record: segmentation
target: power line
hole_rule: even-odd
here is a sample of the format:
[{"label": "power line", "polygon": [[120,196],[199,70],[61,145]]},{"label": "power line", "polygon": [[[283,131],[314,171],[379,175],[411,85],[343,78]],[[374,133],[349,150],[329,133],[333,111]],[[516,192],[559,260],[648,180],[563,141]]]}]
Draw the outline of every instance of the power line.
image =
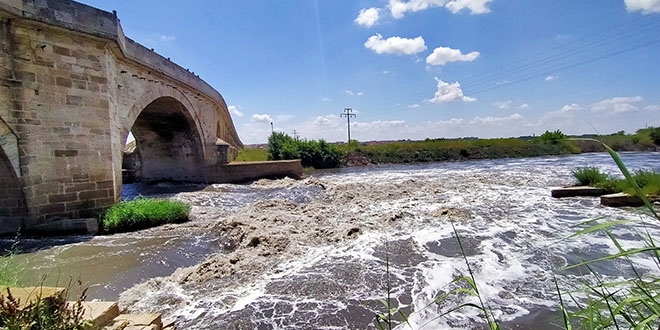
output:
[{"label": "power line", "polygon": [[[461,86],[466,95],[477,95],[487,91],[523,82],[539,77],[566,70],[623,54],[634,50],[660,43],[660,39],[656,30],[660,28],[660,21],[651,18],[647,20],[639,19],[631,20],[610,29],[604,30],[578,39],[574,42],[547,49],[504,66],[462,79]],[[384,111],[364,117],[379,117],[393,113],[407,111],[401,108],[401,103],[420,101],[424,96],[428,96],[429,92],[420,92],[403,98],[399,98],[397,104],[384,107],[375,107],[381,110],[394,109],[390,111]]]}]

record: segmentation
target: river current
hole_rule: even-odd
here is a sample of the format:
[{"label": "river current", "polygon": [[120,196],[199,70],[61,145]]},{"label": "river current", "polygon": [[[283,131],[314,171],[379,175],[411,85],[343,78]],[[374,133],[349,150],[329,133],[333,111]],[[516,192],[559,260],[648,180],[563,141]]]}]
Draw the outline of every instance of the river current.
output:
[{"label": "river current", "polygon": [[[89,299],[119,299],[121,306],[135,312],[158,312],[175,319],[180,329],[375,329],[374,316],[386,310],[380,301],[389,297],[391,306],[400,308],[408,317],[413,329],[484,329],[483,316],[476,309],[464,308],[438,318],[440,314],[477,298],[454,294],[434,305],[434,300],[457,286],[451,281],[468,273],[467,259],[483,299],[503,329],[560,329],[561,319],[554,279],[558,278],[561,289],[568,291],[587,275],[585,267],[564,271],[560,268],[616,252],[608,237],[598,233],[569,239],[584,221],[633,219],[637,223],[612,230],[624,247],[640,246],[640,226],[657,237],[660,227],[638,209],[601,207],[596,197],[550,198],[550,189],[574,183],[570,172],[578,167],[596,166],[611,174],[619,173],[608,154],[595,153],[569,156],[361,167],[317,172],[302,180],[262,180],[246,185],[218,184],[207,186],[196,185],[124,186],[125,195],[146,194],[186,201],[192,205],[191,222],[130,233],[95,237],[55,238],[44,240],[21,239],[18,248],[23,252],[12,259],[25,269],[22,283],[66,284],[71,278],[80,278],[89,289]],[[622,158],[630,169],[659,169],[660,153],[622,153]],[[593,269],[607,280],[629,275],[624,264],[595,265]],[[657,269],[650,260],[638,259],[640,271]],[[462,253],[451,223],[461,239]],[[398,329],[409,329],[408,325],[399,323]]]}]

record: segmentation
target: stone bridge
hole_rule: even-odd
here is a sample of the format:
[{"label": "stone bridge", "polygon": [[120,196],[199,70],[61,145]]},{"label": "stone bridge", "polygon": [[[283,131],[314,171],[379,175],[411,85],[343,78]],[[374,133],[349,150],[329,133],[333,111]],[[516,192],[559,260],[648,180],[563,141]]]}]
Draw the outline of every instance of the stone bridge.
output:
[{"label": "stone bridge", "polygon": [[129,131],[135,136],[142,165],[141,176],[146,181],[168,180],[198,182],[217,182],[218,167],[229,162],[242,147],[225,102],[219,93],[193,73],[124,36],[117,15],[69,0],[0,0],[0,228],[0,233],[14,231],[19,227],[61,218],[82,218],[92,216],[95,211],[113,204],[121,196],[123,151]]}]

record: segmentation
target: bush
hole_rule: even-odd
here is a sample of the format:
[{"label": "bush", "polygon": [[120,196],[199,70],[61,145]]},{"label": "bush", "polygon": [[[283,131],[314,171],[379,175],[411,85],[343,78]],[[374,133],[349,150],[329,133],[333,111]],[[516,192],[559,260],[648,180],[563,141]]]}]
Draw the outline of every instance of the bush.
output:
[{"label": "bush", "polygon": [[651,127],[653,128],[649,128],[650,136],[654,144],[659,145],[660,145],[660,127]]},{"label": "bush", "polygon": [[582,167],[584,168],[579,168],[571,172],[573,176],[577,181],[577,185],[582,186],[592,186],[602,184],[610,178],[606,174],[602,173],[597,167]]},{"label": "bush", "polygon": [[544,132],[539,138],[544,143],[559,144],[558,143],[566,138],[566,135],[562,132],[559,130],[557,130],[553,132],[548,131]]},{"label": "bush", "polygon": [[275,160],[301,159],[301,162],[304,167],[327,168],[339,167],[341,163],[342,153],[338,148],[333,145],[328,143],[322,139],[318,141],[314,140],[308,140],[298,141],[287,135],[282,133],[273,133],[269,139],[268,154],[268,159]]},{"label": "bush", "polygon": [[163,199],[157,199],[140,198],[129,201],[121,202],[111,207],[107,212],[102,222],[102,233],[112,233],[132,231],[161,225],[169,223],[180,223],[188,220],[189,206],[182,202]]}]

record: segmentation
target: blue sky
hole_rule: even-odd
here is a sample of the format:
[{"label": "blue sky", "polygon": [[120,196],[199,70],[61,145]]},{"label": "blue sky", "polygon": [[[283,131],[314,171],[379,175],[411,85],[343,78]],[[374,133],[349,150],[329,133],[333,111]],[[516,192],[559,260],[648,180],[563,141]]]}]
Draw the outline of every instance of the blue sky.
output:
[{"label": "blue sky", "polygon": [[624,130],[629,133],[646,126],[660,126],[660,0],[523,0],[283,0],[279,1],[179,0],[137,1],[113,0],[82,0],[87,4],[108,11],[116,10],[126,35],[197,74],[221,93],[228,105],[241,140],[247,144],[266,142],[273,122],[274,130],[303,138],[339,141],[346,139],[346,119],[339,116],[345,108],[352,108],[357,117],[351,119],[351,137],[359,141],[467,137],[507,137],[537,134],[558,129],[569,134],[606,134]]}]

